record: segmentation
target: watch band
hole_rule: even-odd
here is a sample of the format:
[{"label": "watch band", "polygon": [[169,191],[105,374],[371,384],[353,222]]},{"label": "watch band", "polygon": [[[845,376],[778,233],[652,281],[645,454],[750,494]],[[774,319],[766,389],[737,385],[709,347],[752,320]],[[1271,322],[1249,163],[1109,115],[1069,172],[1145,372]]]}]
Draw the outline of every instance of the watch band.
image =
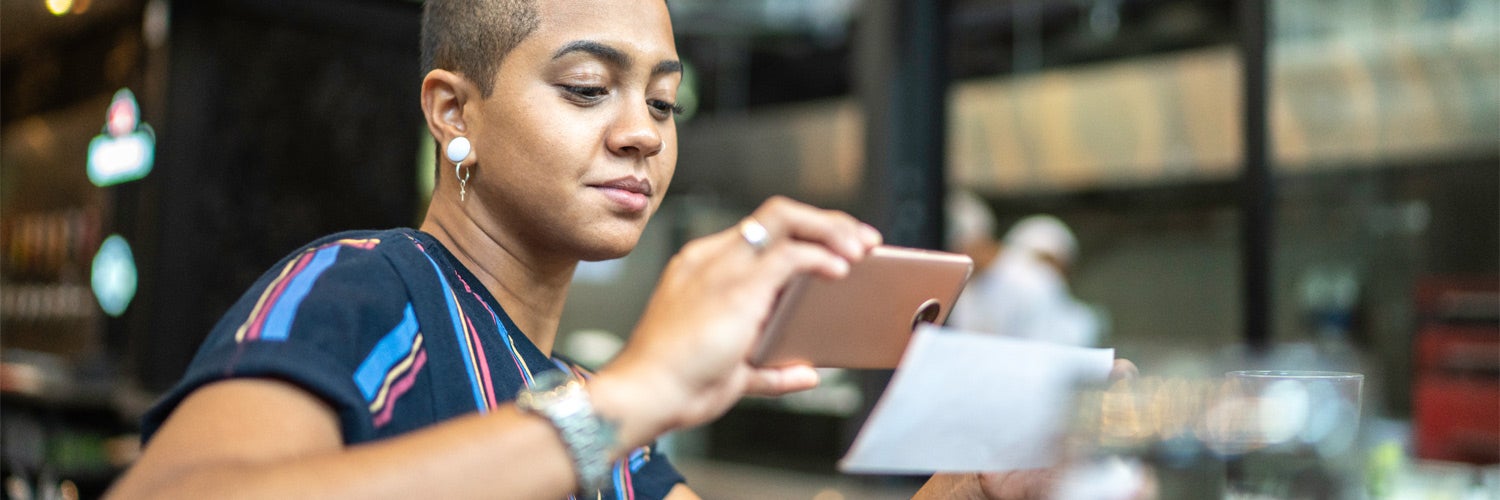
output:
[{"label": "watch band", "polygon": [[523,390],[518,394],[516,402],[519,409],[545,417],[555,428],[565,444],[572,459],[580,491],[592,491],[601,490],[608,484],[612,463],[610,452],[616,444],[616,430],[614,425],[596,414],[583,383],[561,371],[548,371],[535,377],[533,387]]}]

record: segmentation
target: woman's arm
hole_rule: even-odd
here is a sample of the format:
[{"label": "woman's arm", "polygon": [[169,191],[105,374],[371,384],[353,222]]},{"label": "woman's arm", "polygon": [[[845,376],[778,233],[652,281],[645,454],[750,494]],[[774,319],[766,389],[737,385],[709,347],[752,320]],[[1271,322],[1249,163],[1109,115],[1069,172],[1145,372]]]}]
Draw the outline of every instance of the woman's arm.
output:
[{"label": "woman's arm", "polygon": [[238,379],[207,385],[187,398],[152,440],[143,455],[109,494],[114,498],[409,498],[417,493],[434,498],[481,498],[501,492],[519,498],[559,498],[575,488],[571,462],[558,435],[546,420],[519,412],[510,404],[488,415],[472,415],[393,439],[346,448],[342,445],[336,416],[330,407],[309,393],[288,383],[269,379]]},{"label": "woman's arm", "polygon": [[693,491],[684,484],[678,484],[670,491],[666,497],[666,500],[701,500],[701,498]]},{"label": "woman's arm", "polygon": [[[205,386],[186,398],[151,441],[142,457],[110,492],[113,498],[409,498],[416,493],[435,498],[481,498],[502,495],[517,498],[559,498],[577,488],[572,462],[556,430],[547,420],[506,405],[488,414],[474,414],[391,439],[349,447],[343,446],[335,412],[325,402],[293,384],[273,379],[232,379]],[[588,386],[598,414],[620,424],[617,455],[653,439],[670,425],[660,420],[671,413],[649,409],[660,402],[611,375],[599,374]]]}]

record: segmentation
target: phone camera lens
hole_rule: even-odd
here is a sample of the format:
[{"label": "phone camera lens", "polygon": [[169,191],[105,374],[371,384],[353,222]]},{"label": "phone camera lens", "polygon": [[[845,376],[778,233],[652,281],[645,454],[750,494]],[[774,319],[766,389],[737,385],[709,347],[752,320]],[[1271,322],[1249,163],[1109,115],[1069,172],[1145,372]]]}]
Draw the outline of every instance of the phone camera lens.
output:
[{"label": "phone camera lens", "polygon": [[927,299],[917,310],[912,322],[912,329],[914,330],[922,323],[937,323],[941,310],[941,303],[936,299]]}]

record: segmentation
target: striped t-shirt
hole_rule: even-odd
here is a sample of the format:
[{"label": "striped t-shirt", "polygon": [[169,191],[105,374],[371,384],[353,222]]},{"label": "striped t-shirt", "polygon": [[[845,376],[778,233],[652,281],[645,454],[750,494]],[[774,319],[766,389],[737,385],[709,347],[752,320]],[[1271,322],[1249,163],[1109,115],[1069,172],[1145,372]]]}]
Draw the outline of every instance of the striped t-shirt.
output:
[{"label": "striped t-shirt", "polygon": [[[265,274],[241,297],[208,335],[182,379],[144,416],[143,433],[147,441],[188,393],[206,384],[235,377],[265,377],[286,380],[323,399],[336,409],[346,445],[392,437],[475,411],[483,413],[509,402],[542,371],[577,368],[543,354],[516,326],[480,282],[430,235],[411,229],[338,233],[315,242],[291,254]],[[612,487],[601,493],[603,498],[662,498],[683,478],[654,446],[646,446],[615,465]]]}]

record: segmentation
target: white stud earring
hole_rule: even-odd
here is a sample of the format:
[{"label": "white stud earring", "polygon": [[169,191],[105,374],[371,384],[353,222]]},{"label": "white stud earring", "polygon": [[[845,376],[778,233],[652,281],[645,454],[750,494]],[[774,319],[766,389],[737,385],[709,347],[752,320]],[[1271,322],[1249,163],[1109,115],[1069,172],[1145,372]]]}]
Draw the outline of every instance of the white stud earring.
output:
[{"label": "white stud earring", "polygon": [[470,171],[463,168],[462,162],[468,157],[471,151],[471,143],[464,137],[456,137],[446,146],[446,155],[449,160],[455,164],[455,174],[460,184],[460,200],[464,201],[466,193],[466,185],[469,178]]}]

